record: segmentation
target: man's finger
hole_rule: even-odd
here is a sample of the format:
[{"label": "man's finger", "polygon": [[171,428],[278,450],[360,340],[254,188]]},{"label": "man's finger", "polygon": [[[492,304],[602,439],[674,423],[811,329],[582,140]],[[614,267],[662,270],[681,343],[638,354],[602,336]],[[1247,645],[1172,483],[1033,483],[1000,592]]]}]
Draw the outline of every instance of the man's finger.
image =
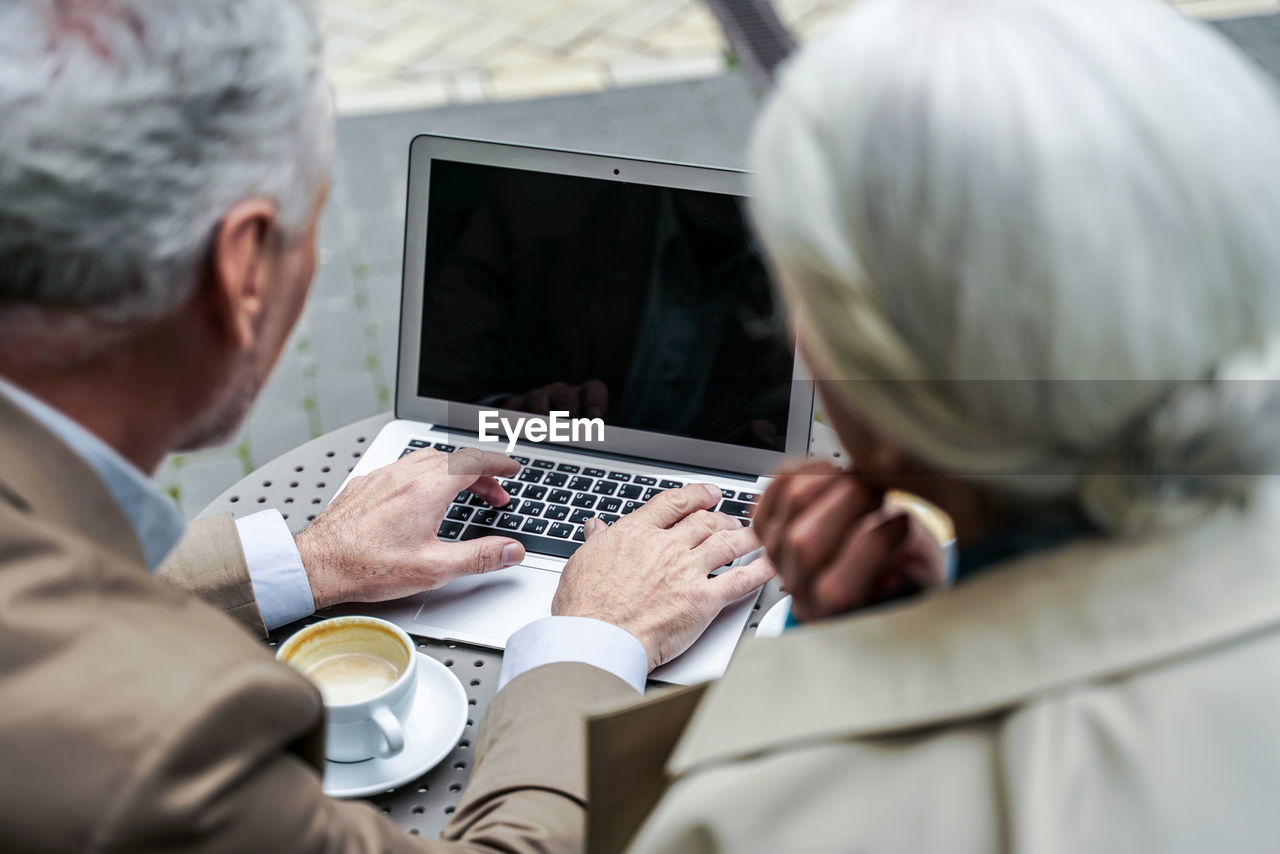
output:
[{"label": "man's finger", "polygon": [[752,529],[739,526],[735,529],[723,529],[713,532],[698,546],[693,551],[695,557],[709,572],[759,548],[759,542]]},{"label": "man's finger", "polygon": [[520,471],[520,464],[512,458],[500,453],[479,450],[472,448],[463,448],[447,456],[446,471],[450,475],[462,478],[469,478],[472,483],[481,476],[499,476],[512,477]]},{"label": "man's finger", "polygon": [[821,616],[827,616],[843,612],[866,603],[877,585],[882,574],[893,569],[888,560],[909,533],[909,518],[903,514],[894,517],[851,540],[822,574],[810,584],[808,600],[812,611]]},{"label": "man's finger", "polygon": [[732,568],[707,580],[708,584],[722,604],[721,608],[767,583],[776,573],[774,566],[767,557],[762,557],[743,566]]},{"label": "man's finger", "polygon": [[504,507],[510,502],[510,496],[497,480],[487,475],[479,478],[468,487],[467,491],[481,498],[494,507]]},{"label": "man's finger", "polygon": [[608,410],[608,388],[601,380],[590,380],[583,385],[582,392],[584,403],[584,413],[586,417],[592,418],[604,416]]},{"label": "man's finger", "polygon": [[432,463],[437,462],[446,456],[445,454],[432,448],[416,449],[411,453],[401,457],[388,467],[400,466],[401,467],[420,466]]},{"label": "man's finger", "polygon": [[714,533],[723,530],[742,530],[742,523],[735,517],[707,510],[698,510],[675,524],[671,529],[679,541],[688,548],[692,549],[698,546]]},{"label": "man's finger", "polygon": [[654,497],[642,507],[629,516],[659,528],[669,528],[687,516],[699,510],[709,509],[717,504],[723,495],[719,488],[709,484],[691,484],[684,487],[667,490]]},{"label": "man's finger", "polygon": [[454,576],[479,574],[517,565],[525,558],[525,547],[518,542],[497,536],[490,536],[462,542],[438,543],[430,549],[429,558],[437,564],[451,570]]},{"label": "man's finger", "polygon": [[597,517],[591,517],[584,522],[584,540],[590,540],[593,536],[602,532],[608,527],[602,520]]}]

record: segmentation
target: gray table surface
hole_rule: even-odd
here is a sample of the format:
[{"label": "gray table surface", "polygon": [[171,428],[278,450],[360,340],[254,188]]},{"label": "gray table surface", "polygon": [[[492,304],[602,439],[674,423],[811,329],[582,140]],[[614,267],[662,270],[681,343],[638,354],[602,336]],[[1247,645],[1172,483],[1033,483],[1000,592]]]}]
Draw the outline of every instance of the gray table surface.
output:
[{"label": "gray table surface", "polygon": [[[279,508],[294,534],[306,527],[327,504],[381,427],[393,419],[390,413],[380,414],[328,433],[282,455],[247,476],[220,495],[200,513],[202,517],[230,511],[237,518],[269,508]],[[470,773],[477,727],[495,693],[501,662],[501,652],[489,649],[416,637],[419,651],[436,659],[452,669],[466,691],[471,708],[467,726],[456,748],[438,765],[413,782],[366,799],[412,835],[437,836],[457,804]],[[743,635],[753,633],[761,614],[781,597],[774,580],[763,589]],[[272,632],[267,642],[274,647],[301,628],[325,617],[324,612]],[[819,431],[812,451],[834,456],[835,452],[821,445],[827,439]]]}]

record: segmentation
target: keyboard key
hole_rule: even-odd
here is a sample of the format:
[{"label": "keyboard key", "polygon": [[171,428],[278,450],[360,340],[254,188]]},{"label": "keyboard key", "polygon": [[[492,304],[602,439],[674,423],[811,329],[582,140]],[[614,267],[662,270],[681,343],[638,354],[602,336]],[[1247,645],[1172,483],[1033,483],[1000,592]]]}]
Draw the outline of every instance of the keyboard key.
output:
[{"label": "keyboard key", "polygon": [[613,495],[617,488],[617,484],[609,481],[602,480],[596,482],[592,492],[598,495]]},{"label": "keyboard key", "polygon": [[731,490],[721,488],[722,498],[727,499],[735,499],[735,493]]},{"label": "keyboard key", "polygon": [[523,496],[526,499],[541,500],[545,495],[547,491],[547,487],[540,485],[531,485],[524,487]]},{"label": "keyboard key", "polygon": [[472,520],[473,523],[481,525],[495,525],[499,515],[498,511],[491,509],[487,510],[481,510],[477,512]]},{"label": "keyboard key", "polygon": [[[521,542],[528,552],[564,557],[571,556],[579,544],[572,541],[536,535],[522,531],[503,529],[497,530],[472,524],[467,526],[460,538],[464,541],[494,535],[498,535]],[[522,517],[516,517],[517,521]]]},{"label": "keyboard key", "polygon": [[552,536],[562,538],[567,538],[571,537],[574,529],[572,525],[562,522],[558,522],[551,525],[548,533]]},{"label": "keyboard key", "polygon": [[568,481],[568,475],[563,473],[551,472],[546,475],[543,481],[544,484],[554,487],[561,487]]},{"label": "keyboard key", "polygon": [[409,441],[409,447],[414,448],[425,448],[430,447],[430,443],[426,440],[418,439],[413,439]]},{"label": "keyboard key", "polygon": [[518,462],[523,466],[529,465],[530,459],[526,457],[513,455],[511,458]]},{"label": "keyboard key", "polygon": [[555,468],[555,464],[546,460],[534,459],[531,464],[537,468],[550,470]]},{"label": "keyboard key", "polygon": [[737,497],[739,501],[750,502],[754,502],[759,501],[760,495],[756,493],[746,492],[739,492]]},{"label": "keyboard key", "polygon": [[562,505],[569,503],[574,495],[567,490],[561,489],[553,489],[546,498],[550,503]]},{"label": "keyboard key", "polygon": [[621,486],[617,494],[620,497],[626,499],[635,499],[640,498],[644,491],[643,487],[633,483]]},{"label": "keyboard key", "polygon": [[589,467],[583,470],[583,474],[589,477],[601,478],[606,476],[606,471],[602,469]]},{"label": "keyboard key", "polygon": [[525,468],[519,473],[518,478],[521,482],[536,483],[540,482],[545,473],[541,470],[532,468]]},{"label": "keyboard key", "polygon": [[465,503],[471,495],[467,490],[463,490],[457,494],[453,500],[453,503]]},{"label": "keyboard key", "polygon": [[[544,517],[553,520],[563,520],[567,518],[570,512],[570,508],[562,504],[560,505],[550,505],[544,513]],[[581,513],[586,511],[577,511]]]},{"label": "keyboard key", "polygon": [[621,482],[629,482],[632,476],[627,473],[615,471],[610,471],[607,477],[611,480]]},{"label": "keyboard key", "polygon": [[618,515],[609,513],[599,514],[599,518],[608,525],[612,525],[613,523],[618,521],[620,517]]},{"label": "keyboard key", "polygon": [[624,516],[638,509],[643,506],[643,503],[638,501],[627,501],[621,511]]},{"label": "keyboard key", "polygon": [[463,529],[463,525],[459,522],[455,521],[444,521],[438,531],[438,536],[442,538],[451,539],[457,538]]},{"label": "keyboard key", "polygon": [[499,509],[505,512],[513,513],[518,511],[521,504],[521,500],[513,498],[505,505]]},{"label": "keyboard key", "polygon": [[725,500],[720,503],[719,511],[730,515],[740,517],[749,517],[756,505],[734,501]]},{"label": "keyboard key", "polygon": [[566,463],[561,463],[556,466],[557,471],[564,472],[571,474],[577,474],[580,470],[580,466]]},{"label": "keyboard key", "polygon": [[584,528],[580,526],[575,529],[572,539],[578,542],[584,542],[585,540]]},{"label": "keyboard key", "polygon": [[522,527],[522,531],[534,534],[541,534],[545,532],[550,523],[546,519],[538,518],[529,518]]},{"label": "keyboard key", "polygon": [[400,455],[400,459],[418,450],[414,448],[405,448]]},{"label": "keyboard key", "polygon": [[450,453],[455,452],[456,448],[453,444],[437,443],[432,447],[444,453]]},{"label": "keyboard key", "polygon": [[504,513],[499,519],[497,525],[500,528],[506,530],[519,530],[524,521],[523,517],[513,513]]},{"label": "keyboard key", "polygon": [[572,506],[579,508],[590,509],[594,507],[596,500],[594,496],[584,493],[580,493],[575,495],[572,501]]},{"label": "keyboard key", "polygon": [[531,516],[539,516],[545,508],[545,504],[537,501],[523,500],[519,512],[524,515]]},{"label": "keyboard key", "polygon": [[601,512],[605,512],[612,513],[617,512],[620,508],[622,503],[621,499],[614,497],[604,497],[599,500],[596,509]]},{"label": "keyboard key", "polygon": [[679,488],[683,486],[683,484],[677,481],[665,479],[659,483],[660,488],[664,490],[667,489]]},{"label": "keyboard key", "polygon": [[586,491],[590,490],[594,483],[593,479],[579,476],[572,478],[568,485],[570,489],[581,491]]},{"label": "keyboard key", "polygon": [[473,508],[459,505],[452,505],[446,514],[448,519],[462,521],[467,521],[472,515],[474,511]]},{"label": "keyboard key", "polygon": [[588,510],[582,509],[575,509],[570,518],[570,522],[574,524],[581,524],[593,517],[594,514]]},{"label": "keyboard key", "polygon": [[654,477],[644,476],[637,475],[634,479],[633,482],[642,486],[652,486],[656,485],[657,481]]},{"label": "keyboard key", "polygon": [[489,506],[487,501],[479,496],[473,494],[469,496],[467,503],[471,506],[476,507],[485,507]]},{"label": "keyboard key", "polygon": [[519,496],[522,488],[521,484],[517,482],[509,480],[505,480],[500,483],[510,496],[515,497]]},{"label": "keyboard key", "polygon": [[641,499],[646,502],[663,491],[657,488],[646,489]]}]

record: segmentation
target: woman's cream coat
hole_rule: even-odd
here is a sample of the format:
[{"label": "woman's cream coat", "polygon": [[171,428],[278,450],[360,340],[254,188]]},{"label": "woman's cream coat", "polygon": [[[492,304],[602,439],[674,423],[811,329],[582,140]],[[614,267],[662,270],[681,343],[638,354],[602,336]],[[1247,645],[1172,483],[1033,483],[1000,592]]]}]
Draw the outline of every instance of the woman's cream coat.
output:
[{"label": "woman's cream coat", "polygon": [[664,770],[669,787],[631,844],[635,852],[976,852],[1280,852],[1280,501],[1270,488],[1247,513],[1227,514],[1181,534],[1121,544],[1111,541],[1080,542],[998,567],[959,588],[916,604],[788,632],[779,639],[751,641],[739,652],[725,677],[700,696],[686,692],[647,700],[643,706],[597,718],[592,725],[590,836],[596,849],[606,849],[627,833],[628,808],[608,808],[659,791],[655,771]]}]

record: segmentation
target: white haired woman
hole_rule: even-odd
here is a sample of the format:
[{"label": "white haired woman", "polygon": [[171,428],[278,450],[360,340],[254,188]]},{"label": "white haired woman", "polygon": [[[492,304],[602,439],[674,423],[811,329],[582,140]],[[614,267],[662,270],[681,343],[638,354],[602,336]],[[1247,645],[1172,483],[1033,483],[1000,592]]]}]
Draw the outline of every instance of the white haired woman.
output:
[{"label": "white haired woman", "polygon": [[[832,421],[855,461],[853,472],[778,478],[756,525],[806,621],[780,638],[753,642],[708,692],[665,767],[674,780],[632,850],[1063,852],[1275,851],[1280,842],[1280,507],[1275,498],[1280,431],[1276,335],[1280,330],[1280,108],[1263,74],[1214,33],[1153,0],[863,0],[839,26],[798,55],[769,101],[754,136],[755,214]],[[904,524],[875,515],[885,489],[922,493],[954,517],[965,578],[953,588],[850,617],[828,617],[893,592],[906,576],[937,577]]]}]

